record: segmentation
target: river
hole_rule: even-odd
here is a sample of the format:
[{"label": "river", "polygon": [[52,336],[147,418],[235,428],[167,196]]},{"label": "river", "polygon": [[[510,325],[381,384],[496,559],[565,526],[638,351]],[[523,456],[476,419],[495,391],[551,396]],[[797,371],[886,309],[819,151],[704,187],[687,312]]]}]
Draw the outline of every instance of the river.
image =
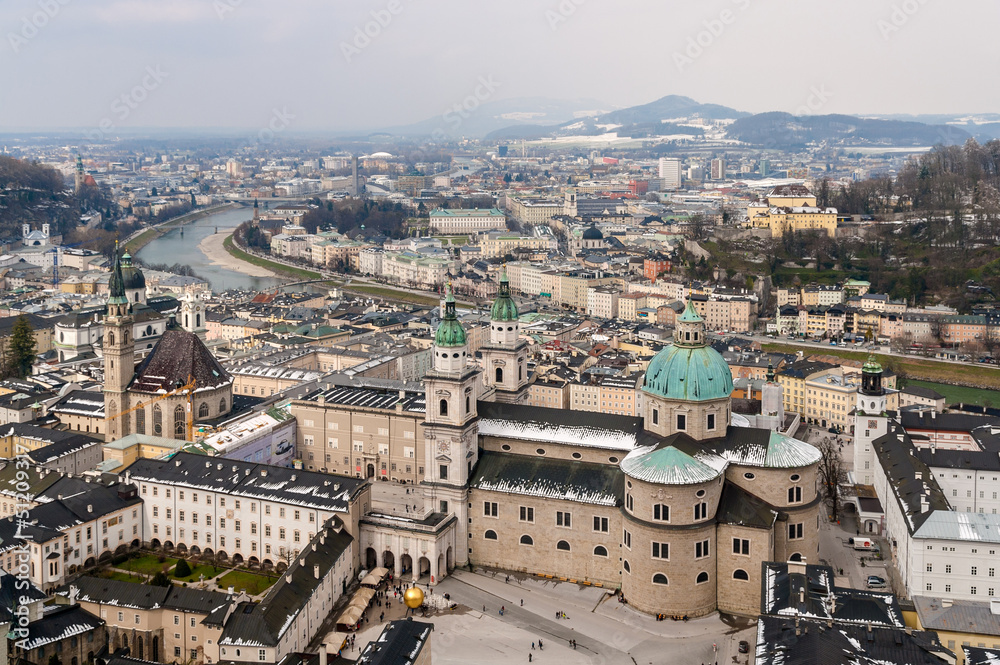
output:
[{"label": "river", "polygon": [[190,266],[195,273],[208,281],[213,291],[219,292],[226,289],[237,288],[257,290],[267,290],[280,284],[282,280],[271,277],[252,277],[212,263],[198,247],[202,240],[218,231],[230,231],[252,218],[252,207],[240,207],[228,209],[212,214],[180,227],[171,230],[139,250],[136,257],[148,264],[171,264],[180,263]]}]

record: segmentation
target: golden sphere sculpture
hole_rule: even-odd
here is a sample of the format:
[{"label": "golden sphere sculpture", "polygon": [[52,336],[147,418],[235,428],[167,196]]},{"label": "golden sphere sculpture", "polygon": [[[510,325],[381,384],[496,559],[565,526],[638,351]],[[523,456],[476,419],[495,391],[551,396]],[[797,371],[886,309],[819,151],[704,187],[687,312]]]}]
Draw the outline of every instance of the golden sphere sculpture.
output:
[{"label": "golden sphere sculpture", "polygon": [[411,609],[415,609],[420,607],[424,600],[424,594],[422,590],[416,587],[408,588],[404,593],[404,602],[407,607]]}]

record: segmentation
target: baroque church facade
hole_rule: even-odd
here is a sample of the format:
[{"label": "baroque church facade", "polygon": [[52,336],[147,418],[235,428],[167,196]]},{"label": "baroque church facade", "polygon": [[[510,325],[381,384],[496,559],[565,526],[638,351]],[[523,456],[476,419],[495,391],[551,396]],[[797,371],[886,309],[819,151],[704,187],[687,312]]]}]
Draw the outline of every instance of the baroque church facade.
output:
[{"label": "baroque church facade", "polygon": [[165,330],[139,365],[135,365],[136,314],[144,309],[145,281],[139,268],[131,265],[128,255],[119,258],[117,251],[109,285],[107,310],[103,319],[104,403],[106,441],[113,441],[133,433],[192,441],[192,429],[196,419],[214,418],[229,413],[232,407],[232,378],[195,334],[186,330]]},{"label": "baroque church facade", "polygon": [[520,338],[517,308],[502,277],[480,366],[472,363],[465,332],[457,318],[451,288],[433,346],[433,369],[425,376],[422,396],[380,385],[328,388],[291,402],[298,421],[297,456],[318,470],[407,484],[414,499],[412,515],[384,514],[370,507],[361,521],[361,560],[366,566],[384,565],[400,576],[436,583],[456,566],[471,564],[620,589],[627,602],[643,612],[698,616],[717,610],[754,616],[759,612],[762,562],[776,560],[817,561],[821,496],[818,478],[819,450],[777,431],[753,427],[731,409],[732,377],[726,361],[708,345],[704,322],[690,303],[677,322],[674,343],[651,360],[645,379],[643,415],[634,417],[527,406],[526,346]]}]

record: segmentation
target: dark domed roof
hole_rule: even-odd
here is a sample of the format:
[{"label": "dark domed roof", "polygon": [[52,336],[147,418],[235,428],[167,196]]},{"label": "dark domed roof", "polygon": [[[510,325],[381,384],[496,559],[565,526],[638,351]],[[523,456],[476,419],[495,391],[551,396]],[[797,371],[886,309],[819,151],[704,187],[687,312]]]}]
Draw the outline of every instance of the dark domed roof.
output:
[{"label": "dark domed roof", "polygon": [[126,251],[122,258],[122,263],[121,265],[124,289],[128,290],[137,289],[145,289],[146,285],[143,273],[140,269],[132,264],[131,255]]},{"label": "dark domed roof", "polygon": [[595,225],[591,225],[590,227],[583,232],[582,237],[585,240],[600,240],[604,238],[603,234]]}]

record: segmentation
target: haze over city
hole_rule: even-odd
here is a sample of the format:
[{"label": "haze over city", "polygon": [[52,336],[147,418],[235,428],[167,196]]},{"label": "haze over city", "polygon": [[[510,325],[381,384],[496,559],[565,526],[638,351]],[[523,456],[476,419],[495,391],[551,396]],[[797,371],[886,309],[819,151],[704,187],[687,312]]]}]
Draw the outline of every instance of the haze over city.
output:
[{"label": "haze over city", "polygon": [[15,1],[0,6],[0,25],[4,25],[0,83],[7,92],[0,108],[0,130],[89,128],[112,112],[112,102],[142,83],[148,66],[164,73],[153,91],[116,125],[123,131],[138,128],[255,128],[266,122],[275,106],[295,115],[290,131],[367,131],[417,122],[441,114],[473,92],[481,76],[498,82],[488,101],[526,98],[582,101],[575,110],[613,110],[676,94],[749,112],[782,111],[796,113],[816,90],[827,91],[822,104],[809,112],[861,114],[975,114],[1000,110],[1000,92],[974,73],[996,69],[1000,55],[994,45],[996,5],[988,0],[947,3],[913,0],[905,2],[810,2],[739,0],[692,3],[515,0],[501,3],[393,1],[350,3],[304,0],[278,5],[257,0],[90,0]]}]

